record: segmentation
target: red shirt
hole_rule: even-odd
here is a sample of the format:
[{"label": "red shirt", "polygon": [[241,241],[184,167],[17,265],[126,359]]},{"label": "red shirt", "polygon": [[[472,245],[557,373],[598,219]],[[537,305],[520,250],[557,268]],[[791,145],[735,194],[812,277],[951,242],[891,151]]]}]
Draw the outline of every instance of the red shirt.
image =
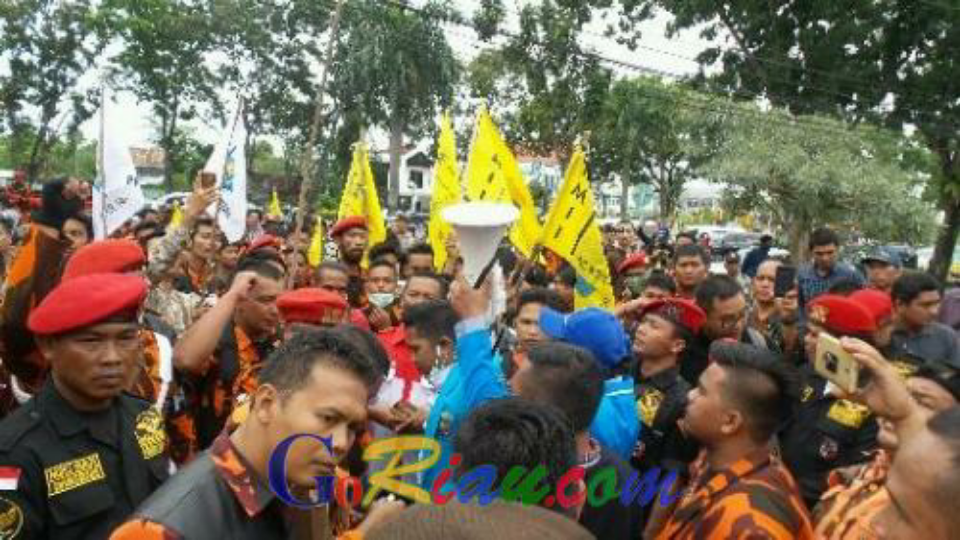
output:
[{"label": "red shirt", "polygon": [[414,362],[412,353],[406,342],[406,333],[405,326],[402,325],[385,330],[377,335],[386,350],[390,358],[397,377],[405,381],[403,396],[404,400],[408,399],[412,384],[421,381],[421,375]]}]

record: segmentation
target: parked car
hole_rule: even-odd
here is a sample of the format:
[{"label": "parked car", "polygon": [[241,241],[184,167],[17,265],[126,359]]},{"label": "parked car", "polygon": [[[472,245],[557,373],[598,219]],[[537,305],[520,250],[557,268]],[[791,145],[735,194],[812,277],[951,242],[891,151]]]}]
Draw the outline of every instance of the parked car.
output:
[{"label": "parked car", "polygon": [[731,232],[725,235],[719,243],[714,245],[714,252],[723,258],[727,253],[735,251],[739,252],[745,248],[750,249],[760,244],[761,233],[745,232]]}]

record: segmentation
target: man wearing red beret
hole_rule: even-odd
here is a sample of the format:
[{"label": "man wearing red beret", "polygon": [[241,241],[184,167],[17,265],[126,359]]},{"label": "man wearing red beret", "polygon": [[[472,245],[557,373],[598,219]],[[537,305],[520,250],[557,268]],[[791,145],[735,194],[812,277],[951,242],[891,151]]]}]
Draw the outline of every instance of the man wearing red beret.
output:
[{"label": "man wearing red beret", "polygon": [[277,299],[277,304],[284,327],[284,340],[289,339],[298,326],[304,325],[316,327],[333,327],[343,323],[347,320],[349,307],[345,299],[334,293],[316,288],[303,288],[284,293]]},{"label": "man wearing red beret", "polygon": [[638,297],[642,289],[646,275],[646,267],[647,261],[645,252],[639,252],[625,258],[617,267],[616,272],[620,285],[620,299],[627,300]]},{"label": "man wearing red beret", "polygon": [[677,298],[668,298],[651,302],[640,311],[640,323],[634,336],[633,351],[637,360],[635,392],[638,415],[643,425],[639,443],[631,461],[641,472],[657,466],[672,470],[686,471],[686,465],[696,457],[697,445],[688,441],[676,425],[685,407],[690,386],[680,375],[679,363],[684,351],[705,322],[706,314],[693,301]]},{"label": "man wearing red beret", "polygon": [[867,462],[870,452],[876,449],[878,426],[875,418],[866,407],[845,399],[840,399],[826,380],[814,371],[813,364],[817,352],[820,333],[827,333],[835,338],[852,337],[860,339],[872,345],[877,327],[874,316],[861,304],[847,297],[827,294],[817,297],[808,306],[808,321],[805,342],[807,361],[800,367],[805,381],[801,393],[801,402],[794,418],[781,433],[780,438],[783,460],[795,477],[808,507],[813,507],[825,490],[827,477],[831,470]]},{"label": "man wearing red beret", "polygon": [[356,308],[363,308],[363,273],[361,267],[361,262],[368,246],[369,235],[366,219],[359,216],[355,216],[342,219],[336,223],[329,233],[334,240],[338,248],[340,261],[347,265],[350,270],[350,280],[348,292],[351,305]]},{"label": "man wearing red beret", "polygon": [[0,511],[6,518],[0,521],[0,537],[62,540],[104,538],[168,477],[168,462],[161,416],[151,403],[124,394],[132,364],[138,361],[141,346],[139,317],[148,287],[143,277],[118,274],[92,274],[65,281],[50,293],[29,318],[29,329],[36,335],[40,351],[51,366],[51,374],[38,394],[0,424],[0,473],[5,482],[0,491]]}]

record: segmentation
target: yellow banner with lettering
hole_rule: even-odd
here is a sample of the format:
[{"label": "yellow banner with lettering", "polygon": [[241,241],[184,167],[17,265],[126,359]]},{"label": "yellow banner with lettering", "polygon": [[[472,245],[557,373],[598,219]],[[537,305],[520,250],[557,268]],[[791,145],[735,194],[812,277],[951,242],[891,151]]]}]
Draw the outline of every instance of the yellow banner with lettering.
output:
[{"label": "yellow banner with lettering", "polygon": [[438,154],[436,172],[433,188],[430,211],[429,232],[429,241],[433,249],[435,266],[438,271],[442,271],[447,262],[446,242],[452,231],[452,226],[442,219],[442,210],[448,206],[461,202],[461,189],[458,172],[457,153],[455,135],[449,115],[445,113],[442,118],[438,144]]}]

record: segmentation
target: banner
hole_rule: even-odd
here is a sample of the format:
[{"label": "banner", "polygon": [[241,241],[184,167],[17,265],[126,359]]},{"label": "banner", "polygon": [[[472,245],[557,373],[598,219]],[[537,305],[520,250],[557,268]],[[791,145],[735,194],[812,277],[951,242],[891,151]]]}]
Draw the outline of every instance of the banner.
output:
[{"label": "banner", "polygon": [[217,223],[231,243],[242,239],[246,231],[247,195],[247,180],[245,147],[247,134],[243,118],[243,102],[238,102],[237,108],[222,139],[216,146],[204,169],[205,172],[214,173],[217,177],[220,199],[216,212]]},{"label": "banner", "polygon": [[98,241],[107,237],[135,215],[144,206],[145,201],[137,175],[137,171],[127,145],[119,135],[111,118],[112,112],[108,110],[106,97],[101,101],[101,124],[99,145],[98,176],[93,186],[92,217],[94,224],[94,236]]},{"label": "banner", "polygon": [[467,197],[472,201],[506,202],[517,206],[520,211],[520,218],[510,231],[510,242],[527,257],[530,257],[534,246],[540,237],[541,229],[533,199],[525,182],[516,159],[501,137],[489,113],[484,108],[478,115],[472,147],[468,162]]},{"label": "banner", "polygon": [[369,246],[374,246],[386,240],[386,228],[376,188],[374,176],[370,166],[368,148],[364,142],[359,142],[354,145],[352,162],[338,212],[338,221],[347,217],[360,216],[366,217],[369,233]]},{"label": "banner", "polygon": [[308,263],[310,266],[315,268],[319,266],[323,259],[324,246],[323,231],[323,224],[322,220],[319,216],[315,218],[315,222],[308,253]]},{"label": "banner", "polygon": [[543,246],[562,257],[575,268],[577,275],[575,291],[575,309],[593,306],[609,309],[616,307],[608,265],[604,252],[601,232],[595,217],[595,203],[586,168],[586,159],[582,148],[577,147],[565,175],[564,182],[548,215],[543,231]]},{"label": "banner", "polygon": [[441,212],[447,206],[461,202],[461,188],[459,180],[455,134],[448,114],[444,114],[441,120],[441,128],[439,138],[436,173],[433,185],[428,231],[430,244],[433,249],[435,266],[438,272],[442,271],[447,261],[446,242],[452,231],[452,226],[442,219]]},{"label": "banner", "polygon": [[278,195],[275,188],[272,192],[271,199],[268,206],[267,216],[278,219],[282,219],[283,215]]}]

